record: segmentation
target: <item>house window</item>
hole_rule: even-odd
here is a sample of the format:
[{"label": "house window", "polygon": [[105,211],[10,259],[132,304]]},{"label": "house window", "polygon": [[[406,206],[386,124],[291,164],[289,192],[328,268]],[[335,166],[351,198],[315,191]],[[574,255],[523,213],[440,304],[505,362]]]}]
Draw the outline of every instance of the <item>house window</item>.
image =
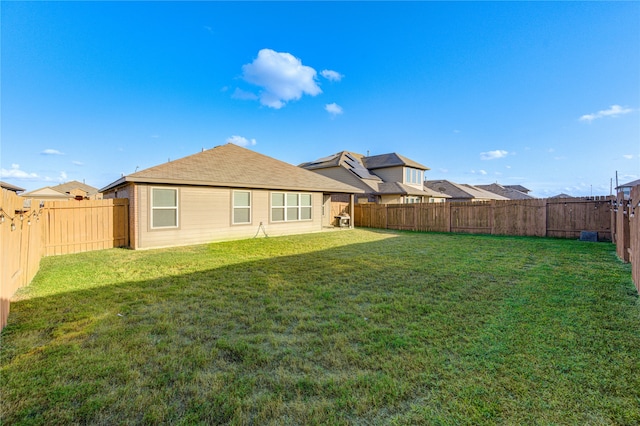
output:
[{"label": "house window", "polygon": [[178,189],[162,188],[151,188],[151,228],[174,228],[178,227]]},{"label": "house window", "polygon": [[273,222],[290,221],[297,221],[312,220],[312,195],[305,193],[274,193],[271,194],[271,219]]},{"label": "house window", "polygon": [[407,204],[420,203],[421,201],[419,196],[405,196],[404,199],[405,204]]},{"label": "house window", "polygon": [[251,224],[251,191],[233,191],[233,224]]},{"label": "house window", "polygon": [[405,183],[410,184],[422,184],[423,178],[423,171],[418,169],[410,168],[405,168]]}]

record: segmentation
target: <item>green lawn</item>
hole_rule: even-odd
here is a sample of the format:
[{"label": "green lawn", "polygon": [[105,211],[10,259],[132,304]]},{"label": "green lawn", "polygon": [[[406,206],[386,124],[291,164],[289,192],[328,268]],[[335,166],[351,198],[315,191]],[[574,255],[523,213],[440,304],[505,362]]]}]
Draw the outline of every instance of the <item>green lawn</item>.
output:
[{"label": "green lawn", "polygon": [[0,416],[3,424],[356,424],[441,425],[466,424],[640,424],[640,304],[628,266],[617,260],[613,244],[551,239],[353,230],[287,237],[259,239],[150,251],[111,250],[43,259],[40,271],[31,285],[18,293],[6,328],[2,331]]}]

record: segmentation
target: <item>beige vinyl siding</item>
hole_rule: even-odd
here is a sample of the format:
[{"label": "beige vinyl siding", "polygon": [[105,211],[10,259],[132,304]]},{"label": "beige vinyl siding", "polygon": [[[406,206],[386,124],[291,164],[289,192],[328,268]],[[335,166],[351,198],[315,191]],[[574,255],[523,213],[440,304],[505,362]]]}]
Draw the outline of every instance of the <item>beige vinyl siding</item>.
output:
[{"label": "beige vinyl siding", "polygon": [[404,167],[400,166],[395,167],[390,167],[371,170],[384,181],[387,182],[405,182],[404,175]]},{"label": "beige vinyl siding", "polygon": [[314,172],[341,182],[355,187],[363,190],[370,193],[373,189],[366,185],[363,181],[357,178],[352,172],[341,166],[337,167],[319,169],[311,170]]},{"label": "beige vinyl siding", "polygon": [[403,203],[403,200],[402,195],[381,195],[380,198],[380,204],[399,204]]},{"label": "beige vinyl siding", "polygon": [[232,224],[232,216],[233,188],[179,186],[179,227],[168,229],[150,229],[150,188],[159,186],[138,185],[139,200],[138,211],[139,219],[138,228],[138,244],[136,248],[153,248],[195,244],[255,237],[261,222],[269,236],[274,236],[322,231],[322,215],[323,193],[312,193],[312,220],[276,223],[270,222],[270,195],[272,191],[266,190],[245,189],[251,192],[251,224]]}]

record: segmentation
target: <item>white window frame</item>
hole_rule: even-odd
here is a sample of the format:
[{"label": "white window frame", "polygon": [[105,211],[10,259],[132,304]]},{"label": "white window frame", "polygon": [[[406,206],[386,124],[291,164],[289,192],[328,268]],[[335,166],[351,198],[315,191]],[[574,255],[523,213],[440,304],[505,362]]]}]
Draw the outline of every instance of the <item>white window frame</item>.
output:
[{"label": "white window frame", "polygon": [[[150,212],[149,225],[150,229],[174,229],[179,228],[179,208],[180,200],[179,198],[180,194],[178,188],[162,187],[150,187]],[[154,190],[166,190],[175,191],[176,206],[160,206],[158,207],[154,206]],[[176,224],[168,226],[154,226],[154,212],[159,210],[175,210]]]},{"label": "white window frame", "polygon": [[[252,222],[252,191],[246,190],[232,190],[232,216],[231,220],[233,225],[250,225]],[[249,208],[249,220],[246,222],[235,222],[235,213],[236,209],[246,209]],[[247,193],[249,196],[249,206],[236,206],[235,199],[235,195],[238,193]]]},{"label": "white window frame", "polygon": [[[277,192],[270,192],[270,218],[271,222],[279,223],[288,222],[313,221],[313,194],[304,192]],[[273,195],[282,194],[284,198],[284,206],[273,206]],[[273,215],[274,209],[282,209],[283,213],[283,220],[275,220]],[[296,219],[288,219],[288,210],[297,208],[297,212]],[[288,202],[289,198],[288,195],[296,195],[296,205],[289,205]],[[303,195],[309,196],[310,201],[310,205],[302,205],[301,203]],[[302,213],[304,209],[309,209],[309,218],[302,218]]]},{"label": "white window frame", "polygon": [[423,171],[419,169],[409,167],[405,167],[405,183],[408,184],[422,184],[423,180]]}]

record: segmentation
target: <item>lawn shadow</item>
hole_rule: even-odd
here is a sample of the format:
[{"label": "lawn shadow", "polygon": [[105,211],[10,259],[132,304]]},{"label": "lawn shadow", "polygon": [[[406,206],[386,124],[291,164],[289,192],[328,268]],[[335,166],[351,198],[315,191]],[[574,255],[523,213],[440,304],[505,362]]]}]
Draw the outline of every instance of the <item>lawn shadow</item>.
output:
[{"label": "lawn shadow", "polygon": [[[365,242],[336,241],[319,250],[312,237],[288,240],[286,247],[274,238],[152,252],[108,251],[117,278],[128,265],[139,274],[158,275],[141,281],[137,279],[16,301],[2,339],[2,385],[6,392],[1,413],[3,419],[36,424],[73,422],[98,424],[117,423],[274,423],[313,424],[386,423],[395,418],[410,421],[419,412],[423,419],[456,421],[487,418],[495,420],[514,408],[526,419],[527,401],[499,406],[495,397],[509,398],[506,391],[484,376],[489,373],[478,358],[478,345],[486,344],[485,330],[495,327],[526,271],[532,271],[545,255],[539,251],[547,242],[540,240],[516,251],[524,239],[514,238],[458,237],[382,231],[370,233]],[[479,394],[478,379],[489,393]],[[481,379],[466,373],[482,371]],[[415,407],[430,407],[427,414]]]}]

